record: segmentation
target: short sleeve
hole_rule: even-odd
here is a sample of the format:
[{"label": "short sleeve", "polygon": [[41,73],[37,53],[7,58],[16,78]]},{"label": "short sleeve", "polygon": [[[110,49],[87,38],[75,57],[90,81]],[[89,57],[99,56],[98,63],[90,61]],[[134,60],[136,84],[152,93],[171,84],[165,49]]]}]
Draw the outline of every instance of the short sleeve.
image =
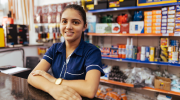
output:
[{"label": "short sleeve", "polygon": [[97,48],[93,50],[89,50],[91,51],[87,54],[87,57],[85,61],[86,71],[87,72],[93,69],[99,70],[101,72],[101,76],[104,76],[104,72],[102,68],[101,55],[101,53],[99,49]]},{"label": "short sleeve", "polygon": [[53,51],[55,47],[54,43],[47,51],[44,55],[43,58],[44,59],[52,65],[53,57]]}]

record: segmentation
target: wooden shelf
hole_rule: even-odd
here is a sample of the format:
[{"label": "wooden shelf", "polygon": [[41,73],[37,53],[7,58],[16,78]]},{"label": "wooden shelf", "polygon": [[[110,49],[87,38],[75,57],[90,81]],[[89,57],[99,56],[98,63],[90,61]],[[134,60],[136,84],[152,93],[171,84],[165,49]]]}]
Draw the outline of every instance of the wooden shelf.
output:
[{"label": "wooden shelf", "polygon": [[[154,33],[150,34],[127,34],[113,33],[89,33],[86,35],[99,36],[164,36],[161,34],[152,34]],[[169,36],[174,36],[174,33],[170,33]]]},{"label": "wooden shelf", "polygon": [[[180,96],[180,92],[169,91],[158,89],[147,87],[146,87],[142,88],[142,89],[151,91],[163,93],[175,95]],[[100,82],[111,84],[116,85],[128,87],[134,87],[134,85],[132,84],[124,83],[110,80],[102,79],[100,79]]]}]

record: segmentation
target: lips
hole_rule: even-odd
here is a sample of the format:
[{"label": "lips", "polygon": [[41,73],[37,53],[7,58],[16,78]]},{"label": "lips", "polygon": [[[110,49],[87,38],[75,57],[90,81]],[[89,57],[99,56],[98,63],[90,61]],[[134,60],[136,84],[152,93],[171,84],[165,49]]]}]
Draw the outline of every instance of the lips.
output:
[{"label": "lips", "polygon": [[73,35],[75,33],[73,32],[65,32],[66,35],[69,36]]}]

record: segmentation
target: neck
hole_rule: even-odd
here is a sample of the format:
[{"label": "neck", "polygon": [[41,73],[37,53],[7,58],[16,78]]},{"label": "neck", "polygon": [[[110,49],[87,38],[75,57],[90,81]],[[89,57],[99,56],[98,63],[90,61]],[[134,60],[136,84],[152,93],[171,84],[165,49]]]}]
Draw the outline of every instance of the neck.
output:
[{"label": "neck", "polygon": [[75,41],[68,41],[64,42],[66,43],[66,50],[75,50],[78,46],[81,40],[81,38]]}]

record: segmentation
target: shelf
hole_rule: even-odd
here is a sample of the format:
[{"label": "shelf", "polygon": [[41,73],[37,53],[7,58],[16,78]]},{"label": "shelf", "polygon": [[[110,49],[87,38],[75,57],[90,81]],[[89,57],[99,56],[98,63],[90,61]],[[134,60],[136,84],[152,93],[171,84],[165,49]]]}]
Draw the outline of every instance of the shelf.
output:
[{"label": "shelf", "polygon": [[[128,87],[134,87],[134,85],[132,84],[124,83],[110,80],[100,79],[100,82],[111,84],[116,85]],[[142,88],[142,89],[151,91],[163,93],[176,95],[180,96],[180,92],[169,91],[158,89],[147,87],[146,87]]]},{"label": "shelf", "polygon": [[94,10],[90,10],[87,12],[94,13],[103,12],[114,11],[127,10],[137,9],[141,9],[144,8],[142,9],[147,8],[152,8],[165,6],[178,5],[180,4],[178,1],[177,3],[173,3],[163,4],[154,5],[144,6],[138,6],[124,7],[112,8],[102,9]]},{"label": "shelf", "polygon": [[[113,33],[89,33],[86,35],[97,36],[164,36],[161,34],[127,34]],[[174,33],[170,33],[169,36],[174,36]]]},{"label": "shelf", "polygon": [[130,59],[124,59],[116,58],[106,57],[102,57],[102,59],[112,60],[117,61],[126,62],[139,63],[145,64],[158,65],[164,65],[171,66],[180,67],[180,64],[177,64],[165,62],[155,62],[145,61]]}]

